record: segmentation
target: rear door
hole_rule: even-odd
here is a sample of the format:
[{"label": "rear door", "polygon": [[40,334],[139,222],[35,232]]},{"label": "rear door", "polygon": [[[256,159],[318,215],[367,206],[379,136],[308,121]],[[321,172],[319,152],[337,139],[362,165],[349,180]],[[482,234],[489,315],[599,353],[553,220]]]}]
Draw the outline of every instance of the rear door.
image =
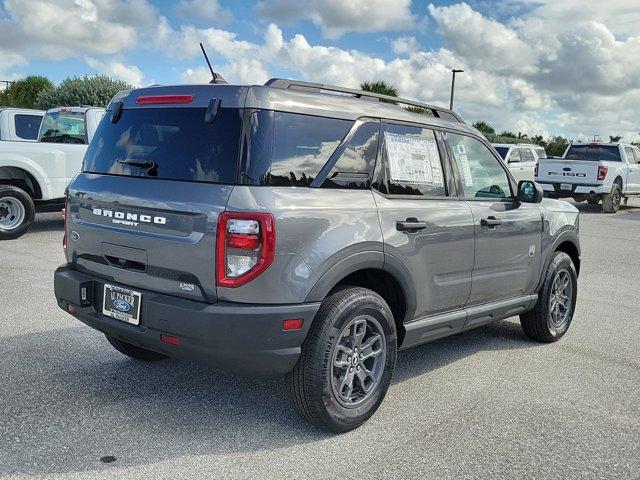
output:
[{"label": "rear door", "polygon": [[68,257],[78,268],[103,277],[107,281],[156,292],[211,302],[216,301],[215,258],[215,241],[218,216],[224,209],[236,181],[243,112],[239,107],[220,108],[213,122],[206,122],[207,100],[185,104],[156,104],[149,106],[124,108],[119,119],[111,121],[112,110],[108,112],[86,154],[83,171],[69,187]]},{"label": "rear door", "polygon": [[537,205],[520,203],[514,197],[514,188],[502,163],[483,142],[474,137],[451,132],[446,135],[460,181],[460,189],[463,198],[472,211],[475,235],[475,256],[472,275],[472,286],[468,305],[481,304],[533,292],[538,279],[542,225],[542,215]]},{"label": "rear door", "polygon": [[627,188],[625,189],[625,193],[636,193],[640,192],[640,163],[639,165],[640,158],[637,158],[632,147],[624,147],[624,148],[628,163],[628,167]]},{"label": "rear door", "polygon": [[[415,126],[388,123],[384,125],[374,192],[385,244],[385,254],[400,261],[413,280],[417,296],[416,317],[422,317],[464,306],[470,293],[473,262],[473,219],[468,205],[457,197],[448,162],[442,161],[445,150],[440,134],[431,129]],[[462,317],[457,327],[461,328],[464,321]]]}]

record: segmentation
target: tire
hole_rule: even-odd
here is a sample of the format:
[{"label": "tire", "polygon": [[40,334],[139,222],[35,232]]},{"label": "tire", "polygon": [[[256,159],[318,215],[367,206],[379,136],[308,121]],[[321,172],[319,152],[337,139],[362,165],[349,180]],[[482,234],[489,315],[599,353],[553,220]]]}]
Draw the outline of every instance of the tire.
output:
[{"label": "tire", "polygon": [[[384,299],[374,292],[364,288],[350,287],[332,294],[324,300],[303,345],[300,358],[293,370],[286,377],[287,390],[295,408],[304,419],[326,430],[339,433],[352,430],[360,426],[374,414],[383,400],[389,387],[395,367],[397,354],[397,335],[394,319],[390,309]],[[365,346],[357,350],[358,343]]]},{"label": "tire", "polygon": [[[544,281],[539,293],[538,301],[534,309],[521,315],[520,320],[523,331],[529,338],[542,342],[550,343],[559,340],[567,331],[571,323],[575,309],[577,294],[577,274],[572,260],[565,252],[555,252],[546,272]],[[566,278],[570,283],[570,292],[564,291],[565,301],[559,304],[561,298],[556,296],[557,287],[563,283]],[[554,316],[555,311],[561,312],[561,316]],[[554,310],[555,305],[558,310]]]},{"label": "tire", "polygon": [[148,362],[159,361],[168,358],[167,356],[162,354],[133,345],[108,335],[105,335],[109,343],[117,350],[121,353],[136,360]]},{"label": "tire", "polygon": [[611,192],[603,195],[602,202],[603,212],[608,213],[616,213],[619,209],[621,201],[621,188],[618,183],[614,183],[612,186]]},{"label": "tire", "polygon": [[600,198],[596,197],[591,197],[587,199],[588,204],[591,205],[598,205],[600,201]]},{"label": "tire", "polygon": [[0,185],[0,240],[6,240],[17,239],[26,233],[33,222],[35,214],[35,206],[33,200],[25,191],[17,187],[10,185]]}]

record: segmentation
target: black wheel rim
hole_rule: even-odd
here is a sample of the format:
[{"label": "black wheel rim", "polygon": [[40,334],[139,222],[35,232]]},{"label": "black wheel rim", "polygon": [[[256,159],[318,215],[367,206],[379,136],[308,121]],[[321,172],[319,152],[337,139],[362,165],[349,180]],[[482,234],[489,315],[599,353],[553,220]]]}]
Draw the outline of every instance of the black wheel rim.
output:
[{"label": "black wheel rim", "polygon": [[384,332],[379,322],[373,317],[369,315],[360,315],[353,319],[344,326],[333,349],[330,372],[331,376],[331,385],[333,393],[340,404],[349,408],[357,407],[367,400],[376,390],[383,375],[386,359],[386,340]]},{"label": "black wheel rim", "polygon": [[562,329],[568,321],[571,314],[573,299],[573,282],[570,273],[565,269],[561,269],[556,274],[552,284],[549,303],[549,317],[550,327],[555,331]]},{"label": "black wheel rim", "polygon": [[614,208],[618,208],[621,202],[621,196],[618,190],[616,189],[614,189],[613,196],[613,202]]}]

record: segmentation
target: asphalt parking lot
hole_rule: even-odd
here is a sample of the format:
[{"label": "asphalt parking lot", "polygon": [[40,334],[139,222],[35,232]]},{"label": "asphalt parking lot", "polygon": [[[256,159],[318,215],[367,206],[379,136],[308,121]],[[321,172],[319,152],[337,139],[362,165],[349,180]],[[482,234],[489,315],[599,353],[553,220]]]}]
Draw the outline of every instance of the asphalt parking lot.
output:
[{"label": "asphalt parking lot", "polygon": [[61,247],[62,223],[58,214],[40,214],[32,231],[21,239],[0,244],[0,478],[344,478],[640,478],[640,202],[634,201],[616,215],[603,215],[598,208],[580,204],[583,259],[577,310],[569,334],[556,344],[540,345],[525,339],[515,318],[400,353],[393,386],[378,413],[360,429],[345,435],[333,436],[310,427],[296,416],[286,400],[283,381],[242,379],[188,363],[172,360],[144,365],[118,354],[101,335],[58,310],[53,296],[52,273],[63,260]]}]

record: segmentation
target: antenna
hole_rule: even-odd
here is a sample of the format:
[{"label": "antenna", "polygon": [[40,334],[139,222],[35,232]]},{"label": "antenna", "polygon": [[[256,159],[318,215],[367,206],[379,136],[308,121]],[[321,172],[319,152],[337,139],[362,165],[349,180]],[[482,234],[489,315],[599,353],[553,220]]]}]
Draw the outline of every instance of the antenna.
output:
[{"label": "antenna", "polygon": [[199,44],[206,61],[212,76],[212,79],[210,83],[215,84],[227,84],[226,80],[220,75],[215,72],[214,71],[210,62],[208,56],[202,43],[200,42]]}]

